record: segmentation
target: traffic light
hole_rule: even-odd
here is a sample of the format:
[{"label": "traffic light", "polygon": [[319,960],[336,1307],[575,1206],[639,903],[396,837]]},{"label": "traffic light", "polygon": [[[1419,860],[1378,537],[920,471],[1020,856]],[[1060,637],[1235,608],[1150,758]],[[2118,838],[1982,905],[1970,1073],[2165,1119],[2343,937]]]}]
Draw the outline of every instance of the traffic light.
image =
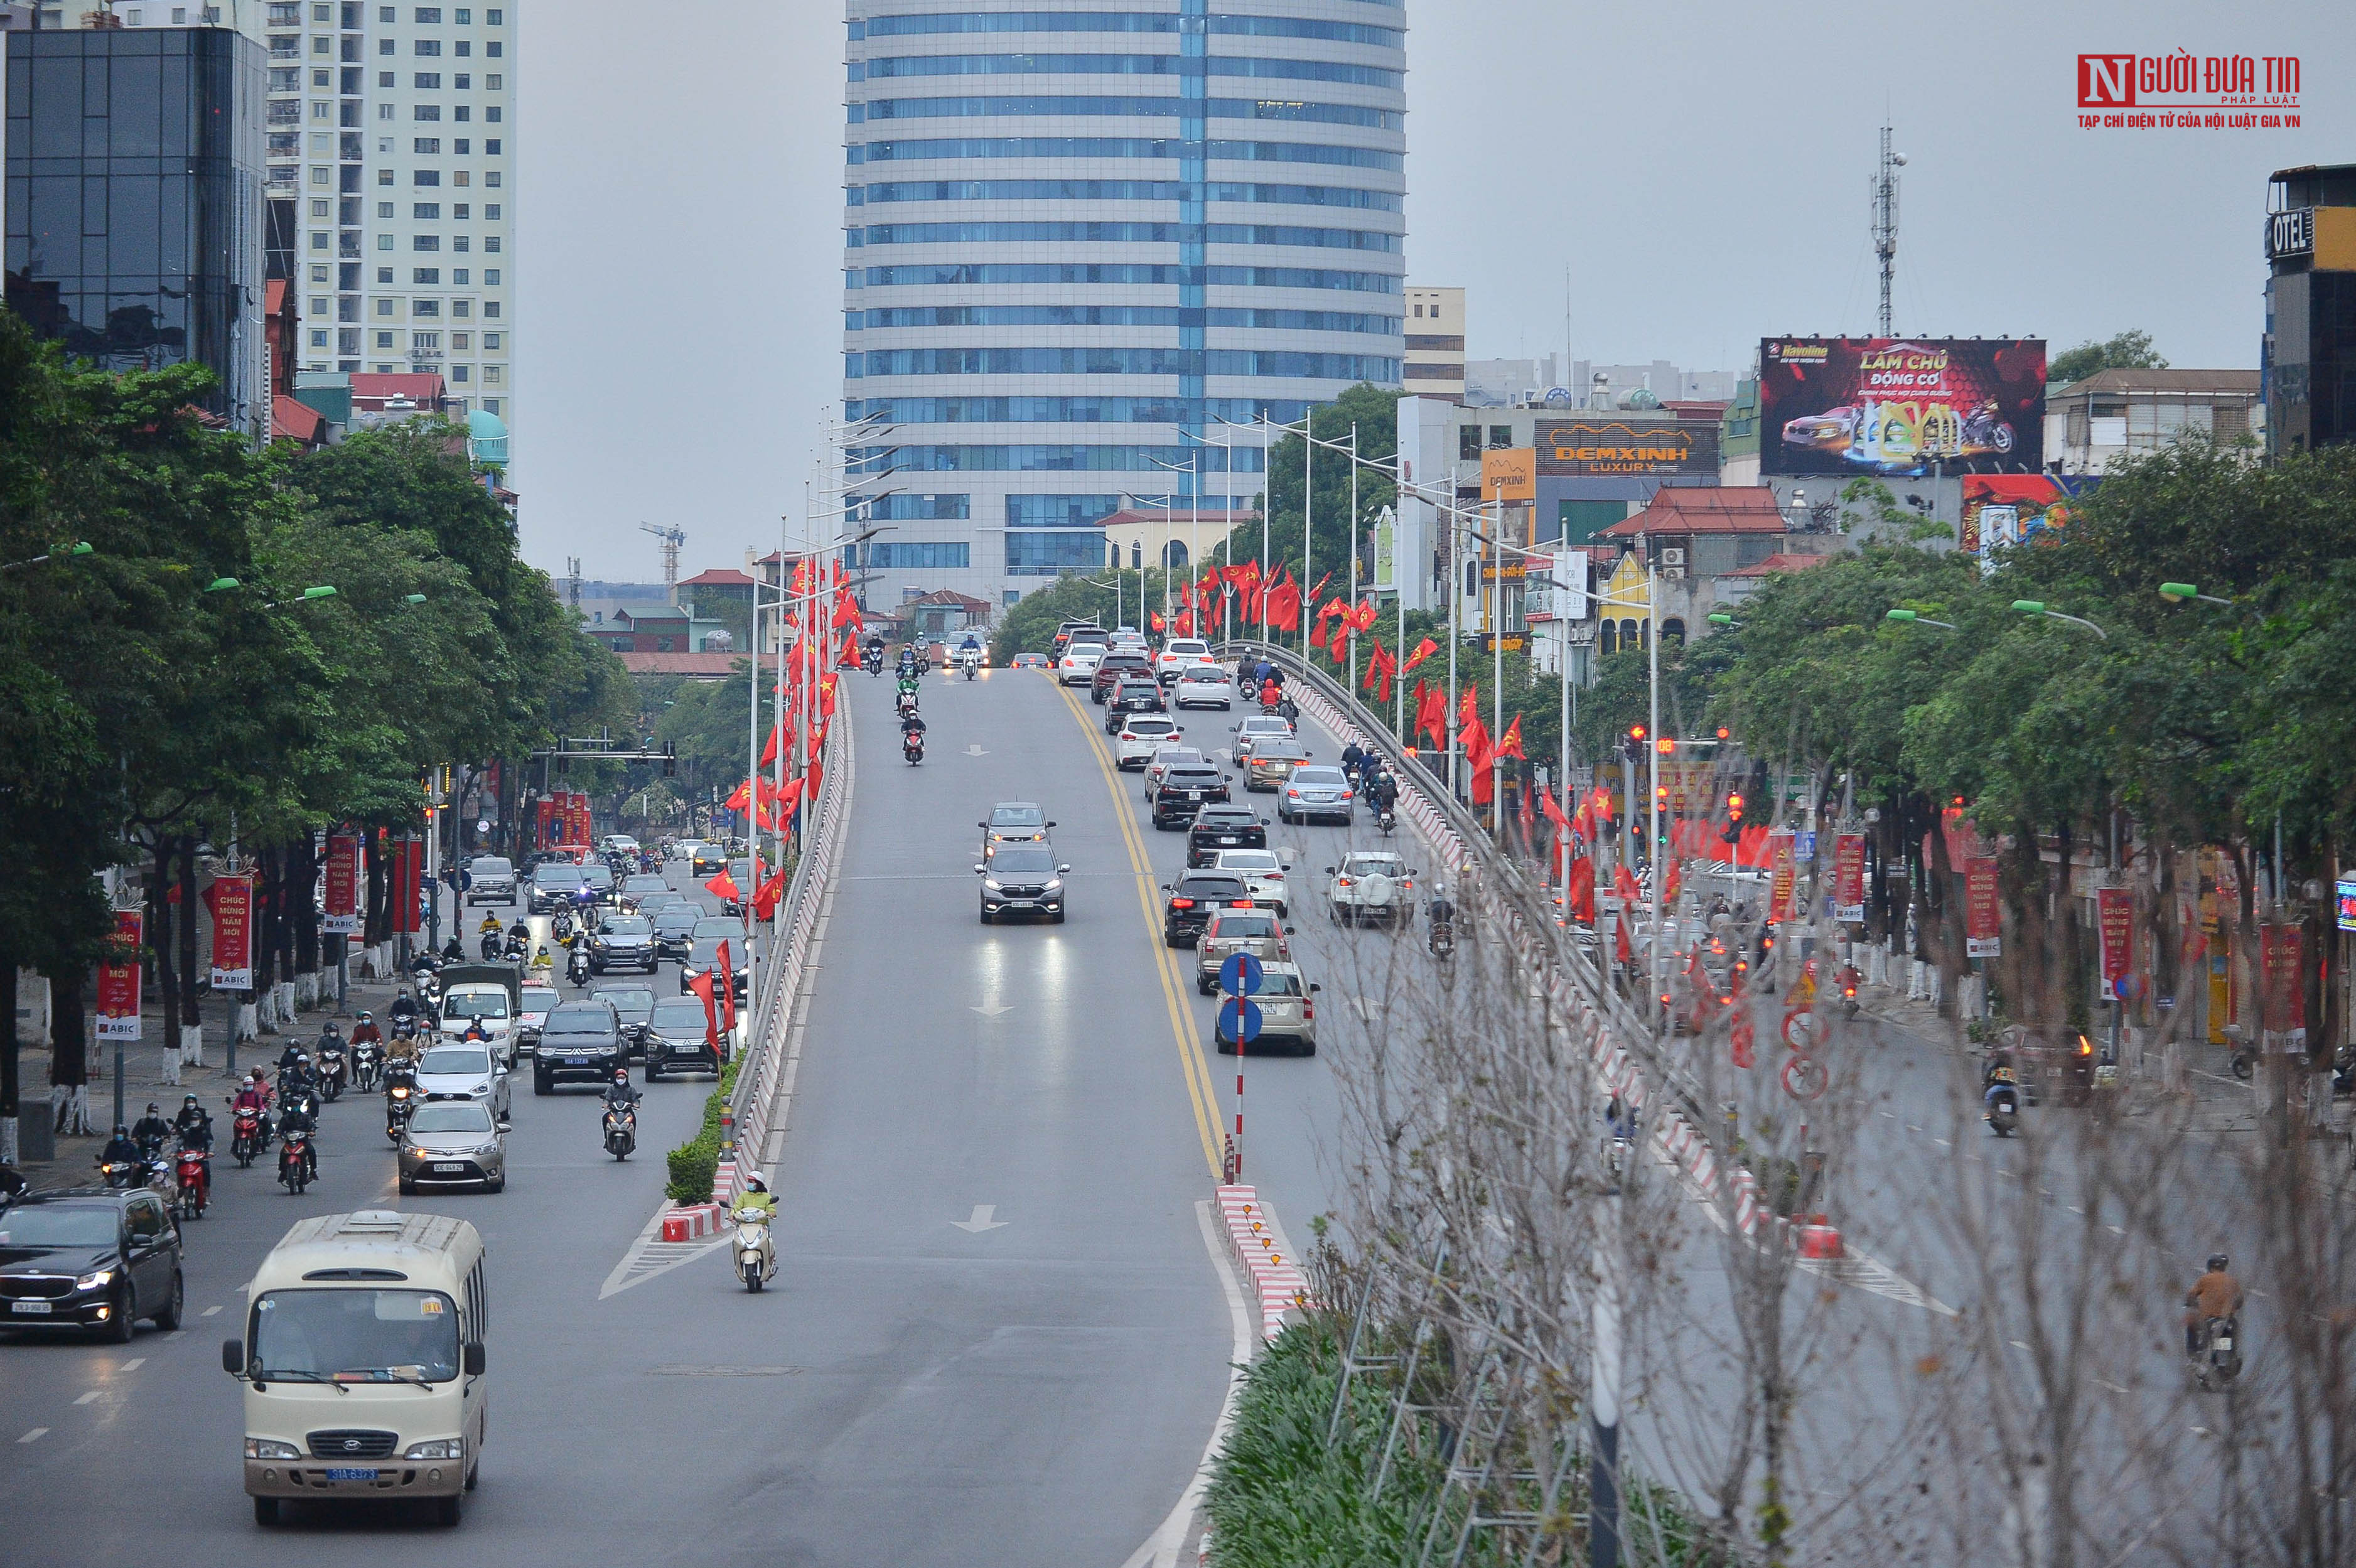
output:
[{"label": "traffic light", "polygon": [[1674,739],[1664,737],[1655,742],[1656,748],[1660,754],[1666,756],[1674,754],[1676,743]]},{"label": "traffic light", "polygon": [[1622,743],[1622,751],[1624,757],[1631,762],[1640,760],[1644,754],[1646,728],[1641,724],[1630,727],[1626,740]]},{"label": "traffic light", "polygon": [[676,775],[676,741],[665,742],[663,748],[664,755],[662,772],[663,776],[671,777]]},{"label": "traffic light", "polygon": [[1741,832],[1744,798],[1739,791],[1729,794],[1727,804],[1728,822],[1722,835],[1723,841],[1731,844],[1739,844]]}]

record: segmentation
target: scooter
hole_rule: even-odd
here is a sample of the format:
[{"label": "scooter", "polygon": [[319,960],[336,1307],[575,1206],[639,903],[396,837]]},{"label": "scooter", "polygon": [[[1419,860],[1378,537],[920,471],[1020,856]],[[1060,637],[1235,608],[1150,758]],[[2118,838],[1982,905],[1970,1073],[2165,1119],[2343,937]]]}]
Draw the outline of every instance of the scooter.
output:
[{"label": "scooter", "polygon": [[1397,822],[1395,811],[1391,806],[1385,805],[1378,808],[1376,825],[1380,832],[1387,837],[1395,832]]},{"label": "scooter", "polygon": [[770,1234],[770,1213],[765,1209],[742,1207],[733,1210],[730,1216],[735,1226],[733,1252],[736,1273],[748,1292],[758,1293],[776,1273],[776,1255]]},{"label": "scooter", "polygon": [[559,910],[552,919],[552,936],[560,944],[569,944],[574,933],[574,924],[570,911]]},{"label": "scooter", "polygon": [[2253,1079],[2259,1056],[2258,1048],[2254,1044],[2245,1042],[2235,1046],[2231,1056],[2231,1070],[2235,1079],[2245,1083]]},{"label": "scooter", "polygon": [[587,987],[591,976],[591,967],[585,946],[576,945],[571,949],[567,963],[567,972],[569,982],[577,988]]},{"label": "scooter", "polygon": [[923,761],[924,743],[922,731],[911,731],[904,735],[903,755],[905,761],[912,766],[919,763]]},{"label": "scooter", "polygon": [[1985,1098],[1984,1118],[1995,1135],[2000,1137],[2012,1136],[2019,1125],[2019,1097],[2012,1085],[2003,1084],[1995,1087],[1995,1091]]},{"label": "scooter", "polygon": [[873,677],[879,677],[883,674],[884,661],[880,648],[867,650],[862,662],[864,669]]},{"label": "scooter", "polygon": [[2242,1370],[2243,1361],[2238,1348],[2238,1317],[2222,1317],[2204,1320],[2201,1352],[2193,1359],[2195,1379],[2203,1389],[2219,1388],[2233,1381]]},{"label": "scooter", "polygon": [[968,654],[961,656],[960,661],[966,681],[970,682],[977,678],[980,661],[978,655]]},{"label": "scooter", "polygon": [[331,1043],[324,1040],[320,1046],[316,1072],[320,1094],[329,1104],[337,1100],[344,1089],[347,1073],[346,1050],[339,1040]]},{"label": "scooter", "polygon": [[1452,958],[1456,944],[1454,923],[1451,919],[1429,923],[1427,940],[1428,950],[1434,958],[1445,962]]},{"label": "scooter", "polygon": [[635,1148],[635,1110],[628,1105],[612,1105],[605,1110],[603,1120],[605,1149],[618,1162],[626,1160]]},{"label": "scooter", "polygon": [[247,1168],[267,1145],[260,1112],[248,1108],[235,1111],[232,1122],[231,1152],[241,1168]]},{"label": "scooter", "polygon": [[353,1085],[360,1092],[369,1093],[375,1089],[381,1072],[382,1053],[377,1042],[369,1040],[356,1041],[351,1048]]},{"label": "scooter", "polygon": [[487,932],[482,936],[479,945],[481,958],[487,962],[496,962],[499,956],[500,945],[500,937],[498,933]]},{"label": "scooter", "polygon": [[310,1147],[311,1134],[298,1129],[287,1131],[282,1143],[278,1179],[293,1195],[299,1196],[316,1175],[316,1164]]},{"label": "scooter", "polygon": [[414,1066],[405,1060],[391,1063],[387,1070],[387,1139],[397,1145],[405,1132],[408,1120],[417,1100]]},{"label": "scooter", "polygon": [[176,1211],[181,1219],[200,1219],[208,1204],[209,1189],[209,1157],[204,1149],[183,1144],[177,1152],[175,1162],[176,1186]]}]

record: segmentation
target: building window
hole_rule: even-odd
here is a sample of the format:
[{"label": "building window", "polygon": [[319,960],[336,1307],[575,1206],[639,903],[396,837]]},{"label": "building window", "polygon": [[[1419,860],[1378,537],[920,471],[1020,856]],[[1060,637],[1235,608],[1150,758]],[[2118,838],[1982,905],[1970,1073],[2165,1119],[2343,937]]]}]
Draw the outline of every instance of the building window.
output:
[{"label": "building window", "polygon": [[441,214],[441,205],[437,202],[414,202],[412,206],[412,219],[425,219],[439,220]]},{"label": "building window", "polygon": [[377,271],[377,283],[390,285],[393,281],[393,270],[390,267],[380,267]]},{"label": "building window", "polygon": [[502,400],[496,398],[487,398],[482,401],[485,411],[496,414],[501,412]]},{"label": "building window", "polygon": [[483,379],[486,383],[496,385],[503,383],[503,367],[498,365],[486,365],[483,368]]},{"label": "building window", "polygon": [[468,269],[459,268],[453,271],[453,284],[458,286],[466,286],[470,281],[470,274]]},{"label": "building window", "polygon": [[503,75],[495,73],[485,76],[485,91],[496,92],[503,91]]},{"label": "building window", "polygon": [[499,351],[503,345],[503,334],[496,332],[486,332],[483,337],[483,347],[486,351]]},{"label": "building window", "polygon": [[[487,156],[499,156],[502,152],[502,142],[497,139],[489,139],[484,143],[484,152]],[[487,174],[486,184],[496,187],[501,183],[498,172]]]},{"label": "building window", "polygon": [[1601,624],[1598,644],[1600,653],[1608,655],[1616,652],[1619,647],[1615,623],[1606,618]]},{"label": "building window", "polygon": [[471,106],[461,104],[454,108],[452,117],[454,121],[461,123],[468,122],[471,118]]},{"label": "building window", "polygon": [[[388,102],[378,105],[378,117],[380,121],[393,121],[396,117],[396,105]],[[380,147],[383,151],[389,151],[390,147]],[[389,141],[391,138],[382,138],[381,141]]]},{"label": "building window", "polygon": [[394,236],[388,233],[378,236],[378,250],[384,251],[394,250]]},{"label": "building window", "polygon": [[375,336],[376,341],[375,346],[380,349],[390,349],[393,347],[394,336],[391,331],[378,331]]},{"label": "building window", "polygon": [[451,346],[454,351],[466,351],[470,347],[471,334],[464,331],[452,333]]},{"label": "building window", "polygon": [[415,56],[423,58],[439,57],[442,53],[441,43],[439,39],[419,39],[414,42],[413,52]]},{"label": "building window", "polygon": [[[471,55],[472,46],[470,41],[465,40],[457,40],[454,47],[454,53],[459,57],[466,57]],[[464,85],[463,78],[460,84]]]},{"label": "building window", "polygon": [[1182,540],[1171,539],[1164,545],[1162,554],[1161,564],[1165,571],[1177,571],[1188,569],[1189,561],[1187,548]]},{"label": "building window", "polygon": [[314,166],[311,171],[311,183],[316,186],[326,187],[331,185],[331,170],[325,166]]},{"label": "building window", "polygon": [[439,332],[416,331],[412,334],[412,348],[432,348],[438,349],[441,346]]},{"label": "building window", "polygon": [[417,299],[411,302],[411,314],[412,317],[439,317],[441,314],[441,301],[434,299]]},{"label": "building window", "polygon": [[497,41],[490,41],[486,44],[485,52],[487,57],[496,59],[503,57],[503,43]]},{"label": "building window", "polygon": [[378,202],[377,207],[377,217],[380,219],[391,219],[394,217],[395,209],[394,204],[391,202]]},{"label": "building window", "polygon": [[377,182],[380,186],[391,186],[394,184],[394,171],[389,168],[378,170]]},{"label": "building window", "polygon": [[414,16],[415,24],[422,26],[439,26],[442,21],[442,8],[438,7],[417,7]]},{"label": "building window", "polygon": [[451,313],[454,317],[466,318],[471,315],[471,302],[464,299],[457,299],[451,302]]},{"label": "building window", "polygon": [[316,220],[327,220],[330,216],[330,203],[326,199],[314,199],[311,204],[311,217]]},{"label": "building window", "polygon": [[[470,91],[473,78],[467,73],[457,73],[453,80],[454,90],[461,91]],[[466,46],[461,44],[458,50],[462,54],[466,52]]]},{"label": "building window", "polygon": [[329,310],[329,302],[326,296],[312,296],[309,301],[309,314],[316,317],[324,317]]},{"label": "building window", "polygon": [[469,155],[473,147],[470,140],[466,138],[457,138],[454,144],[454,151],[458,155]]},{"label": "building window", "polygon": [[395,302],[389,298],[380,298],[375,301],[376,315],[381,317],[391,317],[394,313]]},{"label": "building window", "polygon": [[325,329],[313,329],[309,335],[310,347],[323,350],[328,347],[328,332]]},{"label": "building window", "polygon": [[486,269],[483,275],[483,282],[487,286],[492,286],[499,284],[501,281],[500,270],[497,269]]},{"label": "building window", "polygon": [[327,266],[321,264],[311,266],[311,281],[314,284],[324,285],[329,282],[329,273]]},{"label": "building window", "polygon": [[440,171],[429,169],[419,169],[412,171],[412,186],[419,187],[438,187],[440,184]]},{"label": "building window", "polygon": [[441,87],[441,78],[439,72],[416,72],[413,78],[413,88],[419,91],[439,91]]},{"label": "building window", "polygon": [[452,173],[452,183],[454,187],[468,187],[471,182],[471,171],[462,170],[456,170]]},{"label": "building window", "polygon": [[487,319],[497,319],[501,317],[500,302],[493,300],[482,302],[482,316]]},{"label": "building window", "polygon": [[[380,39],[379,43],[379,56],[391,56],[397,54],[397,43],[390,37]],[[391,86],[390,79],[381,81],[380,85]]]},{"label": "building window", "polygon": [[420,267],[412,270],[412,286],[440,286],[440,272],[438,268]]},{"label": "building window", "polygon": [[455,23],[459,26],[471,25],[472,16],[470,8],[457,8],[454,14]]},{"label": "building window", "polygon": [[463,253],[468,251],[470,244],[470,237],[463,235],[453,236],[452,242],[452,250],[455,252]]},{"label": "building window", "polygon": [[485,117],[487,122],[497,123],[503,122],[503,110],[500,106],[493,105],[486,107]]},{"label": "building window", "polygon": [[441,106],[436,104],[417,104],[412,106],[412,119],[416,122],[439,122],[441,118]]},{"label": "building window", "polygon": [[329,250],[329,235],[325,231],[314,231],[311,236],[311,250],[324,251]]},{"label": "building window", "polygon": [[486,205],[485,215],[486,219],[491,221],[499,221],[502,217],[502,206],[495,203]]},{"label": "building window", "polygon": [[1481,456],[1481,427],[1477,425],[1459,426],[1459,460],[1463,461],[1478,461]]},{"label": "building window", "polygon": [[1488,445],[1494,449],[1510,448],[1513,444],[1513,433],[1511,425],[1490,425],[1488,429]]},{"label": "building window", "polygon": [[455,220],[468,220],[472,215],[470,204],[459,203],[453,206],[452,216]]},{"label": "building window", "polygon": [[440,248],[440,236],[420,234],[412,236],[412,248],[414,251],[426,252],[438,251]]},{"label": "building window", "polygon": [[459,363],[452,368],[451,378],[455,382],[463,383],[469,381],[471,378],[471,367]]}]

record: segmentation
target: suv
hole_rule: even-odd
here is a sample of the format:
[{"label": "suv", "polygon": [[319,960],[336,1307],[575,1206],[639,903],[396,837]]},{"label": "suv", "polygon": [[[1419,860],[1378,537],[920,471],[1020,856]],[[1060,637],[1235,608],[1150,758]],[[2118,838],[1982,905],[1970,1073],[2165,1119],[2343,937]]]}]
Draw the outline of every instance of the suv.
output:
[{"label": "suv", "polygon": [[1059,657],[1076,635],[1086,641],[1090,638],[1101,644],[1109,635],[1106,629],[1091,621],[1082,620],[1074,621],[1068,620],[1060,624],[1051,647],[1051,653]]},{"label": "suv", "polygon": [[726,851],[718,845],[699,843],[692,848],[690,858],[691,874],[699,878],[703,878],[724,868],[726,861]]},{"label": "suv", "polygon": [[641,914],[607,916],[589,936],[587,945],[589,966],[595,975],[624,967],[637,968],[651,976],[657,971],[659,955],[651,921]]},{"label": "suv", "polygon": [[1173,683],[1182,671],[1212,659],[1207,642],[1193,638],[1174,638],[1166,642],[1155,658],[1156,673],[1163,685]]},{"label": "suv", "polygon": [[469,883],[465,902],[468,906],[486,901],[501,904],[513,901],[516,890],[516,876],[512,862],[502,857],[481,855],[468,864]]},{"label": "suv", "polygon": [[974,870],[982,877],[979,918],[980,923],[990,924],[1000,915],[1016,913],[1044,914],[1052,923],[1063,923],[1066,915],[1063,877],[1071,868],[1056,862],[1051,845],[1028,845],[1004,847],[985,865],[976,865]]},{"label": "suv", "polygon": [[1120,770],[1145,766],[1163,747],[1177,744],[1183,731],[1171,718],[1148,713],[1123,715],[1123,721],[1114,728],[1116,765]]},{"label": "suv", "polygon": [[647,1026],[657,1002],[656,991],[649,982],[597,987],[591,994],[591,999],[605,1001],[613,1006],[620,1021],[626,1056],[642,1057],[646,1049]]},{"label": "suv", "polygon": [[1362,851],[1346,854],[1337,867],[1325,868],[1331,880],[1327,894],[1329,917],[1341,923],[1354,925],[1371,919],[1397,925],[1413,923],[1415,870],[1407,867],[1398,854],[1378,851]]},{"label": "suv", "polygon": [[1125,673],[1115,683],[1107,704],[1105,730],[1108,734],[1117,734],[1126,719],[1134,714],[1166,711],[1166,702],[1161,687],[1149,677]]},{"label": "suv", "polygon": [[1188,823],[1205,802],[1225,802],[1231,797],[1225,775],[1207,761],[1171,763],[1163,772],[1151,796],[1151,820],[1157,830]]},{"label": "suv", "polygon": [[551,913],[559,909],[572,907],[576,891],[584,882],[583,868],[567,862],[547,861],[534,869],[530,881],[528,904],[529,912],[535,914]]},{"label": "suv", "polygon": [[659,894],[673,891],[661,874],[638,872],[626,876],[620,888],[621,904],[626,909],[636,909],[640,896],[648,894]]},{"label": "suv", "polygon": [[[1250,998],[1261,1009],[1262,1032],[1245,1048],[1249,1054],[1267,1054],[1278,1041],[1289,1040],[1295,1051],[1307,1055],[1316,1052],[1314,996],[1322,987],[1305,982],[1298,966],[1290,962],[1264,963],[1259,989]],[[1225,1029],[1215,1022],[1215,1051],[1221,1054],[1234,1054],[1237,1047]]]},{"label": "suv", "polygon": [[148,1317],[167,1332],[180,1328],[184,1308],[181,1233],[162,1196],[145,1188],[126,1190],[79,1189],[28,1195],[0,1210],[0,1327],[89,1327],[118,1343],[131,1340],[138,1317]]},{"label": "suv", "polygon": [[562,1003],[549,1013],[533,1057],[535,1095],[547,1095],[559,1082],[587,1082],[602,1086],[612,1080],[615,1069],[626,1061],[620,1018],[610,1002],[591,998]]},{"label": "suv", "polygon": [[729,990],[741,1005],[746,998],[747,971],[743,952],[741,935],[734,938],[701,936],[692,939],[686,957],[682,960],[680,974],[681,994],[690,994],[694,978],[718,967],[720,948],[724,944],[729,948]]},{"label": "suv", "polygon": [[1283,924],[1278,915],[1256,908],[1248,911],[1227,908],[1214,911],[1197,942],[1196,987],[1200,995],[1209,996],[1217,990],[1221,965],[1226,958],[1238,952],[1248,953],[1263,963],[1290,960],[1291,954],[1285,939],[1293,928]]},{"label": "suv", "polygon": [[711,1042],[710,1017],[700,997],[690,996],[659,998],[655,1004],[646,1032],[645,1077],[650,1084],[668,1073],[684,1072],[720,1072],[722,1064],[719,1050]]},{"label": "suv", "polygon": [[683,901],[659,912],[654,918],[652,925],[658,959],[684,959],[696,924],[705,917],[702,910],[693,903]]},{"label": "suv", "polygon": [[1098,660],[1090,673],[1092,700],[1100,705],[1108,702],[1117,680],[1126,675],[1135,674],[1149,682],[1153,681],[1150,656],[1143,652],[1108,651]]},{"label": "suv", "polygon": [[981,857],[986,862],[1001,845],[1046,843],[1056,822],[1044,816],[1043,808],[1034,803],[1007,800],[994,805],[987,819],[976,823],[984,831],[980,848]]},{"label": "suv", "polygon": [[1202,806],[1189,826],[1187,838],[1187,865],[1203,869],[1214,864],[1219,851],[1234,848],[1267,848],[1266,822],[1246,805],[1214,804]]},{"label": "suv", "polygon": [[1255,906],[1244,880],[1232,873],[1192,870],[1183,873],[1175,882],[1163,885],[1166,895],[1162,926],[1163,940],[1168,946],[1192,946],[1197,941],[1215,909],[1252,910]]}]

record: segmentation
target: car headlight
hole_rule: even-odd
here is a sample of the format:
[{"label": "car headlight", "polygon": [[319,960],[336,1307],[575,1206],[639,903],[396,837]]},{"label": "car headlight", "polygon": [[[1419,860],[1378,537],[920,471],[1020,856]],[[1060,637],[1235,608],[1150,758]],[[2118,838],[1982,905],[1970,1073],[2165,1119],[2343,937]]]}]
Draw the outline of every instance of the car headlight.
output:
[{"label": "car headlight", "polygon": [[1001,883],[995,878],[986,878],[984,885],[987,890],[995,891],[1001,890]]},{"label": "car headlight", "polygon": [[415,1443],[406,1450],[402,1457],[407,1460],[456,1460],[463,1456],[463,1438],[454,1438]]},{"label": "car headlight", "polygon": [[1044,885],[1044,891],[1050,893],[1058,892],[1062,890],[1063,884],[1060,877],[1049,880]]},{"label": "car headlight", "polygon": [[300,1451],[292,1445],[283,1442],[249,1436],[244,1441],[244,1456],[249,1459],[270,1460],[293,1460],[300,1457]]},{"label": "car headlight", "polygon": [[110,1268],[78,1276],[75,1286],[79,1290],[91,1290],[101,1288],[109,1284],[114,1276],[114,1271]]},{"label": "car headlight", "polygon": [[486,1082],[475,1086],[467,1092],[471,1094],[479,1094],[487,1093],[491,1085]]}]

